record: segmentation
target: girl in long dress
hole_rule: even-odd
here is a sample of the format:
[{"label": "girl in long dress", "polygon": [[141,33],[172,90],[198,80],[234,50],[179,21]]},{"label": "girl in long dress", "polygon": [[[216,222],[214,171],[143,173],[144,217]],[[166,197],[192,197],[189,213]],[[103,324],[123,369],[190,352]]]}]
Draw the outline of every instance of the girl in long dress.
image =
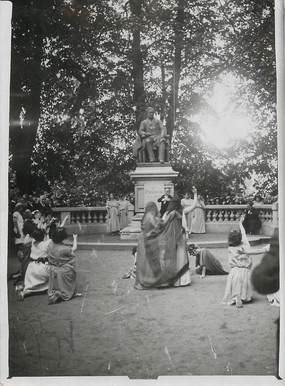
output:
[{"label": "girl in long dress", "polygon": [[128,226],[128,218],[129,202],[126,198],[127,197],[123,197],[123,198],[119,200],[119,215],[120,229],[122,229]]},{"label": "girl in long dress", "polygon": [[[194,200],[192,201],[192,205],[190,206],[185,207],[183,211],[184,221],[186,223],[187,227],[187,231],[188,235],[192,233],[205,233],[205,208],[206,208],[203,200],[199,194],[198,196],[197,190],[194,186],[193,188],[194,196]],[[190,226],[188,226],[188,218],[191,218],[190,222]]]},{"label": "girl in long dress", "polygon": [[119,203],[118,201],[114,199],[114,195],[110,193],[110,199],[106,202],[107,214],[107,232],[113,234],[117,233],[120,229],[119,216]]},{"label": "girl in long dress", "polygon": [[192,233],[196,233],[198,234],[205,233],[205,210],[206,208],[203,200],[201,196],[202,195],[196,194],[194,197],[194,208],[192,214],[191,224],[190,231]]},{"label": "girl in long dress", "polygon": [[178,201],[172,200],[165,215],[163,220],[160,219],[158,209],[154,202],[150,202],[146,205],[145,212],[142,222],[142,231],[138,243],[136,269],[136,276],[135,289],[148,289],[155,288],[172,287],[189,285],[191,281],[189,266],[189,262],[185,246],[185,239],[183,233],[181,221],[182,216],[179,212],[181,207]]},{"label": "girl in long dress", "polygon": [[252,301],[252,289],[250,280],[252,263],[251,255],[260,254],[266,252],[266,248],[251,250],[249,243],[246,237],[245,231],[242,225],[243,219],[242,216],[240,223],[240,231],[232,230],[229,234],[229,249],[228,247],[230,271],[227,280],[223,303],[231,305],[235,304],[237,308],[241,308],[243,304]]},{"label": "girl in long dress", "polygon": [[24,299],[25,296],[34,293],[41,293],[47,291],[48,287],[49,277],[48,252],[48,247],[51,240],[44,241],[45,236],[45,232],[41,229],[37,229],[31,234],[32,241],[30,257],[30,261],[27,267],[25,275],[24,284],[24,288],[19,294],[20,299]]},{"label": "girl in long dress", "polygon": [[[187,192],[186,192],[184,197],[181,201],[181,205],[183,210],[188,207],[192,207],[193,203],[193,200],[191,198],[189,193]],[[186,225],[188,230],[192,229],[191,228],[191,226],[192,212],[189,212],[185,217]]]},{"label": "girl in long dress", "polygon": [[77,235],[73,235],[73,246],[71,247],[62,243],[67,237],[66,229],[59,227],[52,232],[51,237],[51,241],[48,247],[48,258],[50,266],[48,293],[49,304],[53,304],[61,300],[68,301],[75,295],[76,285],[76,280],[75,257],[74,253],[77,248]]}]

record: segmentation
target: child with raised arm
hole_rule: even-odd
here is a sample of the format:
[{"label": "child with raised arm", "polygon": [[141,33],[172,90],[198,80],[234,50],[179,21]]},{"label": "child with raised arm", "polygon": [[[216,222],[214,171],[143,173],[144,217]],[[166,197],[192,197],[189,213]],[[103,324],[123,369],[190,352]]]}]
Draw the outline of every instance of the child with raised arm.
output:
[{"label": "child with raised arm", "polygon": [[243,304],[252,301],[252,289],[250,280],[252,263],[251,255],[261,254],[266,252],[266,248],[256,249],[251,249],[250,245],[246,237],[245,231],[242,224],[243,220],[243,215],[239,222],[240,230],[234,230],[230,231],[228,239],[229,246],[228,249],[230,271],[227,280],[224,298],[223,299],[223,303],[231,305],[235,304],[237,308],[241,308]]}]

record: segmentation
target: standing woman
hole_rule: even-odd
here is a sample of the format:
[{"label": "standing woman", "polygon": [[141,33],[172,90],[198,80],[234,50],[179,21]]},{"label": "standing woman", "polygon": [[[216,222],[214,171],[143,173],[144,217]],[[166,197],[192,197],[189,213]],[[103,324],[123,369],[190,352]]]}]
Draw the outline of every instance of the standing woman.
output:
[{"label": "standing woman", "polygon": [[186,207],[183,212],[185,216],[191,216],[191,224],[190,229],[188,229],[189,233],[205,233],[205,207],[206,209],[204,202],[202,198],[198,193],[197,195],[197,189],[193,186],[194,199],[191,207]]},{"label": "standing woman", "polygon": [[[181,201],[181,205],[183,210],[188,207],[190,207],[193,205],[193,201],[191,198],[190,194],[187,192],[186,192],[184,197]],[[188,231],[190,231],[191,227],[192,212],[190,212],[186,215],[185,216],[185,220],[186,224],[185,224],[187,232]]]},{"label": "standing woman", "polygon": [[113,194],[111,193],[106,203],[108,221],[107,222],[107,232],[113,234],[117,233],[120,229],[119,216],[119,202],[115,199]]},{"label": "standing woman", "polygon": [[61,300],[68,301],[75,295],[76,283],[75,257],[74,253],[77,248],[77,235],[73,235],[73,246],[71,247],[62,243],[67,238],[67,234],[65,228],[59,227],[54,230],[51,235],[51,241],[48,247],[47,253],[50,267],[50,271],[48,293],[49,304],[53,304]]},{"label": "standing woman", "polygon": [[120,229],[122,229],[128,226],[128,214],[129,206],[130,202],[127,200],[126,196],[122,197],[121,197],[119,201],[119,214]]}]

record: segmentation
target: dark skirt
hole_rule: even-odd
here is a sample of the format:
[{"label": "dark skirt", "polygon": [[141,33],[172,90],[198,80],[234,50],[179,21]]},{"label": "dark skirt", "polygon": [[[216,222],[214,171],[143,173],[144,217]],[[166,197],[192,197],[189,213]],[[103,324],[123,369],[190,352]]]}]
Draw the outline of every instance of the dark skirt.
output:
[{"label": "dark skirt", "polygon": [[215,258],[213,254],[207,249],[202,249],[197,257],[196,262],[196,266],[199,265],[199,268],[195,269],[197,274],[202,274],[202,267],[205,266],[206,268],[206,275],[227,275],[228,273],[223,268],[221,264],[217,258]]}]

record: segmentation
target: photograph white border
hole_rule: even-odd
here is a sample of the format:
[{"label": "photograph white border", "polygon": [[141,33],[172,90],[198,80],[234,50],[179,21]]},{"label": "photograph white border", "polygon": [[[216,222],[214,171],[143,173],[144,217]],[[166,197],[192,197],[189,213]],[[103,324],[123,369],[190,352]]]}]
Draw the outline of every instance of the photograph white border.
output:
[{"label": "photograph white border", "polygon": [[8,341],[9,337],[8,322],[7,281],[7,268],[8,206],[8,159],[9,129],[9,99],[10,77],[11,29],[12,3],[0,0],[0,150],[0,262],[1,266],[0,271],[0,382],[5,385],[29,386],[34,385],[94,385],[123,386],[127,384],[138,385],[166,385],[175,384],[180,386],[193,385],[198,386],[216,384],[220,386],[237,385],[253,385],[264,386],[285,384],[285,303],[285,228],[284,224],[285,214],[285,129],[285,73],[284,34],[285,0],[275,0],[275,28],[277,75],[277,105],[278,127],[278,158],[279,168],[278,175],[279,193],[278,197],[279,205],[280,272],[280,356],[279,375],[284,380],[279,380],[273,376],[197,376],[161,377],[157,380],[131,380],[127,377],[21,377],[8,378]]}]

